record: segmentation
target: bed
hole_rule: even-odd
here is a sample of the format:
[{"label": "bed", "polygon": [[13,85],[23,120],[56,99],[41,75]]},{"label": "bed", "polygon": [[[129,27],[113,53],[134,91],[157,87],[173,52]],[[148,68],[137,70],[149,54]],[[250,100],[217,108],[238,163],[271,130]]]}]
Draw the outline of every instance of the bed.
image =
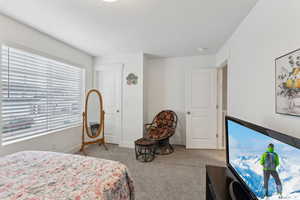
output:
[{"label": "bed", "polygon": [[0,199],[3,200],[88,200],[134,200],[134,191],[133,182],[128,172],[127,167],[119,162],[76,155],[49,152],[27,151],[10,155],[0,158]]}]

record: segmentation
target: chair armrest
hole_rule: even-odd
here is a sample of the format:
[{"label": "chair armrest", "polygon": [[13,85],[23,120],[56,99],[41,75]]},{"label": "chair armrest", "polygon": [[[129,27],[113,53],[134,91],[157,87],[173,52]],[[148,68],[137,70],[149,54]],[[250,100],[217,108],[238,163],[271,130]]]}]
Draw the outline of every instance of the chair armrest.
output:
[{"label": "chair armrest", "polygon": [[151,123],[147,124],[146,125],[145,123],[144,128],[146,131],[154,124]]}]

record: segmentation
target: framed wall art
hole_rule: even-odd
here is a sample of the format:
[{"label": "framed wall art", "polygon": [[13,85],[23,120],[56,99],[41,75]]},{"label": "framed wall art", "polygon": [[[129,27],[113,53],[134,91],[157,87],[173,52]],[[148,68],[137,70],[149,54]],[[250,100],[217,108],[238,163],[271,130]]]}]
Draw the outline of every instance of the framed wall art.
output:
[{"label": "framed wall art", "polygon": [[275,60],[276,73],[276,113],[296,116],[300,116],[300,49],[294,51],[280,57]]}]

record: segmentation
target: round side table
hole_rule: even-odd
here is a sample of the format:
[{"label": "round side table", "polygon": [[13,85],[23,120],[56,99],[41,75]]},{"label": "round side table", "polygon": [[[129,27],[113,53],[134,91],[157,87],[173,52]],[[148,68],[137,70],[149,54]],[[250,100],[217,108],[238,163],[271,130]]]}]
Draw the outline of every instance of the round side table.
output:
[{"label": "round side table", "polygon": [[156,142],[150,139],[144,138],[142,138],[135,141],[135,148],[136,158],[138,161],[145,162],[150,162],[154,160],[155,156]]}]

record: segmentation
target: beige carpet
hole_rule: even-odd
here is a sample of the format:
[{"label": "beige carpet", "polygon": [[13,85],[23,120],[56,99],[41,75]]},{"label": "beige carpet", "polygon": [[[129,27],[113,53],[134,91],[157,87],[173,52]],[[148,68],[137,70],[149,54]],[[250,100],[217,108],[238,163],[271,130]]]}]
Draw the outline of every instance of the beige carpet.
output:
[{"label": "beige carpet", "polygon": [[119,161],[124,164],[127,165],[134,180],[136,196],[136,200],[205,200],[205,164],[216,165],[224,165],[225,161],[225,151],[207,150],[187,150],[181,146],[176,146],[173,154],[165,156],[157,156],[153,162],[149,163],[142,163],[135,160],[135,156],[134,149],[121,148],[115,145],[108,145],[109,150],[107,152],[104,148],[97,145],[92,145],[86,149],[86,153],[90,156],[113,160]]}]

